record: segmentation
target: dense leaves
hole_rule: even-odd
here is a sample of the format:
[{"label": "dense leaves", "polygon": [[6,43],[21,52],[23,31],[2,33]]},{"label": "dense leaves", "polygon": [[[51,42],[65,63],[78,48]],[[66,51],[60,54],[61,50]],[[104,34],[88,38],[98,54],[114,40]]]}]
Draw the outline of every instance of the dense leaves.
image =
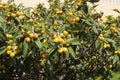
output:
[{"label": "dense leaves", "polygon": [[[3,80],[8,80],[8,79],[12,80],[16,79],[25,80],[53,80],[104,80],[115,79],[115,80],[119,79],[119,75],[120,71],[119,72],[120,63],[119,58],[120,60],[120,18],[119,16],[115,18],[111,16],[106,16],[108,17],[103,16],[103,13],[99,13],[95,11],[95,7],[98,6],[93,4],[94,2],[98,2],[100,0],[64,0],[64,2],[60,2],[60,0],[50,0],[48,1],[50,5],[49,8],[45,8],[42,4],[37,5],[37,8],[25,8],[22,4],[18,5],[15,4],[10,0],[7,4],[0,3],[0,8],[0,79]],[[92,7],[88,7],[87,1],[92,3]],[[114,11],[119,12],[119,9]]]}]

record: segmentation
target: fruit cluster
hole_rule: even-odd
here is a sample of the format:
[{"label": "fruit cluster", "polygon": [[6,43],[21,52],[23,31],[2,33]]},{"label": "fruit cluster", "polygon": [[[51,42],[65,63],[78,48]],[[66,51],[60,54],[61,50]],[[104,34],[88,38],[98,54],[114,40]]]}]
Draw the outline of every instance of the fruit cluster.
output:
[{"label": "fruit cluster", "polygon": [[[67,47],[71,44],[68,42],[66,42],[66,39],[71,37],[72,36],[68,33],[70,32],[64,31],[61,33],[55,34],[53,35],[54,41],[56,44],[60,44],[61,47],[58,49],[58,53],[67,53],[68,51]],[[63,48],[63,46],[64,46],[64,47]]]},{"label": "fruit cluster", "polygon": [[100,40],[103,41],[106,39],[104,37],[103,34],[100,34],[99,37]]},{"label": "fruit cluster", "polygon": [[37,35],[39,34],[35,32],[33,27],[31,31],[26,31],[23,29],[22,28],[21,33],[25,36],[25,40],[26,42],[30,42],[32,38],[33,39],[37,39],[39,36]]},{"label": "fruit cluster", "polygon": [[15,43],[12,45],[8,45],[7,48],[7,54],[10,55],[11,59],[12,58],[20,52],[20,51],[17,45]]}]

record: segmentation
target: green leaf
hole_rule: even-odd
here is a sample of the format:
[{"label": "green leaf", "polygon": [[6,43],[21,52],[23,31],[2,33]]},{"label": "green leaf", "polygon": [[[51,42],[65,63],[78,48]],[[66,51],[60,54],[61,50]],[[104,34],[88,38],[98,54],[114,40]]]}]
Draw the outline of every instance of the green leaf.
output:
[{"label": "green leaf", "polygon": [[21,25],[19,26],[27,30],[31,30],[32,27],[29,25]]},{"label": "green leaf", "polygon": [[58,48],[56,47],[52,47],[54,48],[50,48],[49,57],[50,58],[55,54]]},{"label": "green leaf", "polygon": [[42,48],[42,44],[39,38],[35,41],[35,43],[38,47],[40,50]]},{"label": "green leaf", "polygon": [[92,25],[94,24],[90,23],[91,22],[85,19],[83,19],[83,22],[86,22],[84,23],[88,25]]},{"label": "green leaf", "polygon": [[6,49],[5,45],[4,47],[1,47],[0,50],[0,55],[5,54],[7,49]]},{"label": "green leaf", "polygon": [[94,10],[95,10],[95,9],[98,5],[99,4],[95,5],[94,5],[88,9],[89,14],[90,13]]},{"label": "green leaf", "polygon": [[27,55],[29,46],[28,43],[24,42],[23,45],[23,57],[26,57]]},{"label": "green leaf", "polygon": [[70,47],[68,48],[70,55],[71,53],[71,56],[75,58],[76,56],[74,51],[72,47]]},{"label": "green leaf", "polygon": [[71,39],[67,39],[66,42],[71,43],[73,45],[80,45],[79,39],[75,38],[69,38]]},{"label": "green leaf", "polygon": [[94,3],[95,2],[99,2],[101,0],[89,0],[89,2]]},{"label": "green leaf", "polygon": [[115,40],[108,38],[106,38],[106,41],[116,44]]},{"label": "green leaf", "polygon": [[109,80],[119,80],[120,78],[120,71],[118,72],[112,72],[112,76],[113,75],[111,79]]},{"label": "green leaf", "polygon": [[97,35],[98,33],[98,32],[95,25],[94,27],[93,25],[93,30]]},{"label": "green leaf", "polygon": [[4,22],[5,21],[3,17],[1,15],[0,17],[0,22]]},{"label": "green leaf", "polygon": [[42,45],[43,47],[48,48],[49,46],[47,42],[43,42]]},{"label": "green leaf", "polygon": [[120,13],[120,10],[116,9],[114,9],[112,10],[118,13]]},{"label": "green leaf", "polygon": [[10,4],[15,0],[8,0],[8,4]]},{"label": "green leaf", "polygon": [[54,77],[53,71],[53,67],[50,61],[48,59],[47,63],[46,67],[47,65],[47,72],[49,75],[49,79],[52,80]]},{"label": "green leaf", "polygon": [[114,64],[119,61],[119,56],[117,55],[115,55],[113,60],[113,64]]}]

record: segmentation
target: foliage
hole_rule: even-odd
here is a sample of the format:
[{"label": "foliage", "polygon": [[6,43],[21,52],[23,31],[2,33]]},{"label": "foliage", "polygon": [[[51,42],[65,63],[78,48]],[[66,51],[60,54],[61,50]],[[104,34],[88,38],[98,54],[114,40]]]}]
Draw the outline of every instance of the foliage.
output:
[{"label": "foliage", "polygon": [[22,4],[18,5],[15,4],[10,1],[6,4],[0,4],[0,80],[12,79],[10,80],[18,79],[22,80],[26,79],[45,80],[108,80],[115,74],[119,74],[118,70],[120,66],[120,42],[119,44],[120,38],[120,17],[115,18],[111,16],[104,17],[102,13],[95,12],[96,4],[92,7],[88,7],[87,1],[94,3],[100,0],[65,0],[61,4],[60,0],[49,0],[50,7],[48,9],[42,6],[45,5],[40,4],[35,8],[28,8],[30,7],[25,8]]}]

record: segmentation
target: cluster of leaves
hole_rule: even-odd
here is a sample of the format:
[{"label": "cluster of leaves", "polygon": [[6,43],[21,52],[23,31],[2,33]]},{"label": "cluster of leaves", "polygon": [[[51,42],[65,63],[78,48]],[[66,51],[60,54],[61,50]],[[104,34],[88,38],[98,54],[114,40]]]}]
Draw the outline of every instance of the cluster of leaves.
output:
[{"label": "cluster of leaves", "polygon": [[0,4],[0,61],[0,79],[27,79],[50,80],[105,80],[109,80],[112,76],[112,71],[118,71],[120,66],[120,61],[119,63],[120,55],[120,17],[115,18],[110,16],[104,18],[102,13],[95,12],[96,5],[89,8],[87,2],[94,3],[100,0],[65,0],[61,4],[60,0],[49,0],[50,7],[47,9],[41,4],[38,5],[37,8],[26,8],[20,4],[21,5],[16,5],[10,1],[6,4]]}]

